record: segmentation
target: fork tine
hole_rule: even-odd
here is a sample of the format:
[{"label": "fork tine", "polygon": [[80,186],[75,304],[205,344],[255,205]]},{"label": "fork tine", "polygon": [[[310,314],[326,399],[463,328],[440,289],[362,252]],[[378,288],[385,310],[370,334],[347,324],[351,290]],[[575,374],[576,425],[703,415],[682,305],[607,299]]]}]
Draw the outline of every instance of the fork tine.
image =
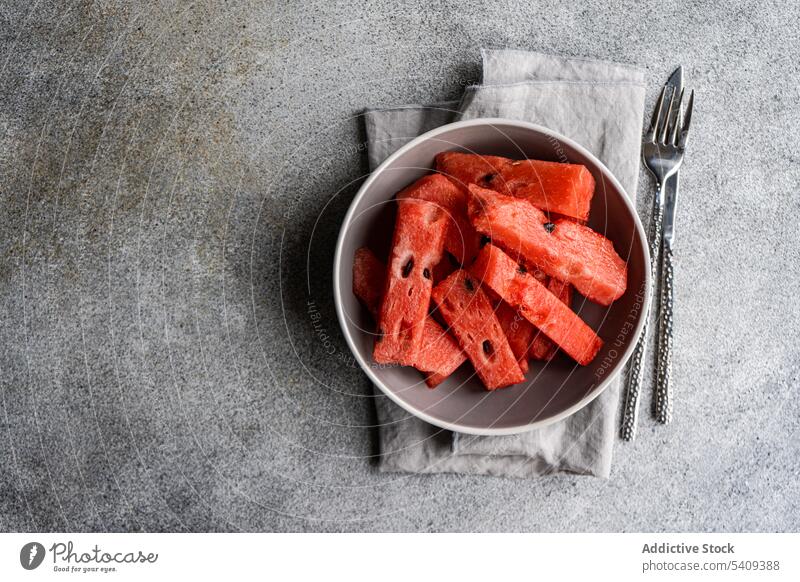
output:
[{"label": "fork tine", "polygon": [[692,115],[694,90],[692,90],[688,101],[685,115],[677,146],[677,147],[681,149],[685,148]]},{"label": "fork tine", "polygon": [[654,108],[649,128],[645,136],[645,140],[648,141],[655,142],[655,137],[660,121],[661,110],[663,105],[666,90],[667,86],[665,84]]},{"label": "fork tine", "polygon": [[681,89],[680,95],[673,111],[670,112],[673,119],[671,126],[670,137],[667,143],[671,145],[677,145],[677,141],[680,130],[682,126],[681,119],[682,118],[681,111],[681,105],[685,90]]},{"label": "fork tine", "polygon": [[674,98],[675,98],[676,89],[672,87],[669,104],[666,113],[665,118],[663,122],[663,128],[660,127],[657,133],[657,142],[662,144],[666,144],[670,122],[670,118],[672,114]]}]

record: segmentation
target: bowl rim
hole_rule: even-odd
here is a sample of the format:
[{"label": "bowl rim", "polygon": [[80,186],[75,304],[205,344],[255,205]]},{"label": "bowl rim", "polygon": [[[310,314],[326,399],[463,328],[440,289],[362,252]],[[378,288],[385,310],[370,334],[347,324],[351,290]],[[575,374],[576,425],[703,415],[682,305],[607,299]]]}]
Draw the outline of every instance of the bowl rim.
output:
[{"label": "bowl rim", "polygon": [[333,266],[333,285],[334,301],[338,322],[350,350],[362,369],[373,383],[388,397],[402,408],[423,421],[446,430],[472,435],[493,436],[520,434],[547,426],[570,416],[583,408],[603,393],[625,368],[647,321],[651,303],[651,269],[645,268],[645,292],[640,317],[628,346],[619,360],[615,370],[579,401],[556,415],[530,423],[500,428],[467,426],[440,420],[412,406],[394,393],[372,370],[370,365],[362,358],[348,329],[341,293],[341,266],[344,241],[358,204],[377,177],[398,158],[421,143],[451,130],[476,126],[511,126],[539,133],[557,140],[574,149],[591,161],[607,180],[623,194],[623,202],[633,217],[635,228],[638,234],[646,265],[650,265],[650,254],[643,225],[633,202],[626,191],[613,174],[595,155],[575,141],[545,127],[525,121],[494,117],[459,121],[443,125],[420,135],[399,148],[374,169],[356,193],[341,224],[335,250]]}]

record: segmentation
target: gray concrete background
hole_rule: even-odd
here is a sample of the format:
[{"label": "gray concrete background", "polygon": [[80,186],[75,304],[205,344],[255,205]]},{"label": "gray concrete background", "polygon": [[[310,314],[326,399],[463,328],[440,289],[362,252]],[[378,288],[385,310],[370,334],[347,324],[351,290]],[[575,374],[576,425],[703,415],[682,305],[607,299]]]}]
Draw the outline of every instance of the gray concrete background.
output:
[{"label": "gray concrete background", "polygon": [[[236,3],[29,2],[7,1],[0,6],[0,248],[0,530],[285,530],[764,531],[797,530],[800,348],[798,196],[800,9],[785,2],[489,2]],[[371,457],[376,449],[373,412],[366,378],[348,363],[331,304],[330,266],[337,227],[365,169],[358,112],[365,107],[451,99],[478,77],[481,46],[522,48],[630,62],[648,70],[649,100],[678,62],[698,92],[690,154],[685,165],[677,244],[676,405],[674,424],[657,428],[647,416],[634,445],[617,444],[610,480],[561,476],[536,480],[379,474]],[[650,181],[643,175],[642,210],[647,208]],[[321,328],[313,329],[309,301],[320,314]]]}]

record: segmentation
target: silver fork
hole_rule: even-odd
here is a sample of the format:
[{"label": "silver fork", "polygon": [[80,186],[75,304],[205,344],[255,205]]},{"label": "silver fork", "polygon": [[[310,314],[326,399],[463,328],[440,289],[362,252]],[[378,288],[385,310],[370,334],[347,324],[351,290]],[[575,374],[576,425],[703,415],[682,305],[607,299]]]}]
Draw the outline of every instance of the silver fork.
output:
[{"label": "silver fork", "polygon": [[[683,97],[683,91],[676,97],[676,89],[668,84],[662,90],[654,110],[650,125],[643,140],[642,153],[645,164],[656,179],[656,192],[653,205],[653,214],[650,227],[651,289],[656,286],[660,253],[662,244],[662,234],[664,210],[664,185],[667,179],[678,171],[683,158],[691,114],[693,92],[690,98],[685,119],[681,121],[681,104]],[[621,436],[624,440],[631,441],[635,435],[638,412],[638,402],[642,381],[644,356],[649,333],[649,319],[650,313],[645,314],[645,325],[632,357],[626,390]],[[670,358],[665,369],[665,388],[669,387],[669,366],[671,361],[671,299],[669,300],[670,316],[668,338],[663,343]],[[666,397],[656,399],[656,408],[662,408],[672,400]],[[669,92],[669,103],[665,111],[664,106]],[[670,277],[669,287],[670,299],[672,287]],[[671,246],[669,251],[671,259]]]},{"label": "silver fork", "polygon": [[[673,265],[673,252],[675,208],[677,193],[677,187],[673,196],[666,199],[663,222],[662,255],[662,284],[659,309],[659,324],[657,376],[653,411],[658,422],[665,424],[670,422],[672,417],[672,404],[671,375],[673,332],[673,286],[674,282]],[[692,91],[689,97],[683,122],[680,118],[680,106],[683,95],[682,91],[677,107],[678,115],[675,120],[676,126],[673,131],[672,147],[677,150],[679,158],[677,163],[678,167],[683,159],[692,113],[694,92]]]}]

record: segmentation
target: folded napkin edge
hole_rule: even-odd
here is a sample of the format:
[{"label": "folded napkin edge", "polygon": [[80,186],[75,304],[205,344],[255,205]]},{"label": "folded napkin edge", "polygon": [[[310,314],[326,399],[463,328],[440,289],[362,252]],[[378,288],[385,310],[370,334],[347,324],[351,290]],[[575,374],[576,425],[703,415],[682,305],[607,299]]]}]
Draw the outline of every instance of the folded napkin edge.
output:
[{"label": "folded napkin edge", "polygon": [[[362,109],[359,115],[364,116],[371,113],[376,112],[380,113],[385,112],[409,110],[430,109],[439,109],[446,110],[447,105],[453,105],[457,107],[461,101],[460,100],[452,100],[423,104],[410,104],[381,107],[366,107]],[[456,112],[455,108],[451,111]]]},{"label": "folded napkin edge", "polygon": [[589,80],[585,81],[571,80],[526,80],[512,83],[495,83],[487,85],[483,84],[475,84],[466,86],[465,91],[473,91],[477,89],[486,90],[490,90],[515,87],[520,86],[541,85],[554,86],[552,85],[583,86],[591,87],[594,86],[615,87],[616,86],[625,87],[646,88],[647,84],[643,81],[607,81]]},{"label": "folded napkin edge", "polygon": [[[523,480],[538,477],[544,478],[559,475],[588,476],[608,480],[610,476],[610,462],[595,468],[588,466],[579,467],[568,463],[548,464],[542,459],[538,459],[532,456],[519,454],[503,455],[465,454],[454,455],[421,465],[414,460],[388,462],[383,458],[376,468],[381,473],[430,474],[449,474],[476,475]],[[515,466],[514,471],[509,471],[508,466]],[[443,462],[448,460],[452,463],[448,465]],[[451,464],[457,459],[457,465]]]},{"label": "folded napkin edge", "polygon": [[641,89],[646,89],[646,82],[622,81],[586,81],[564,80],[527,80],[513,83],[484,85],[478,84],[469,85],[464,88],[464,94],[461,99],[444,101],[425,104],[409,104],[381,107],[367,107],[362,109],[359,115],[365,117],[373,113],[383,113],[395,111],[417,111],[421,109],[436,109],[456,113],[460,112],[466,96],[468,92],[504,89],[523,86],[554,86],[559,85],[592,87],[596,86],[609,87],[629,87]]},{"label": "folded napkin edge", "polygon": [[550,59],[573,60],[588,63],[594,63],[617,67],[644,74],[646,73],[646,69],[630,63],[622,63],[610,60],[579,56],[559,55],[537,51],[532,51],[523,49],[509,48],[501,48],[497,49],[491,48],[481,48],[480,52],[482,59],[488,52],[493,52],[497,53],[508,52],[517,53],[527,55],[534,55]]}]

